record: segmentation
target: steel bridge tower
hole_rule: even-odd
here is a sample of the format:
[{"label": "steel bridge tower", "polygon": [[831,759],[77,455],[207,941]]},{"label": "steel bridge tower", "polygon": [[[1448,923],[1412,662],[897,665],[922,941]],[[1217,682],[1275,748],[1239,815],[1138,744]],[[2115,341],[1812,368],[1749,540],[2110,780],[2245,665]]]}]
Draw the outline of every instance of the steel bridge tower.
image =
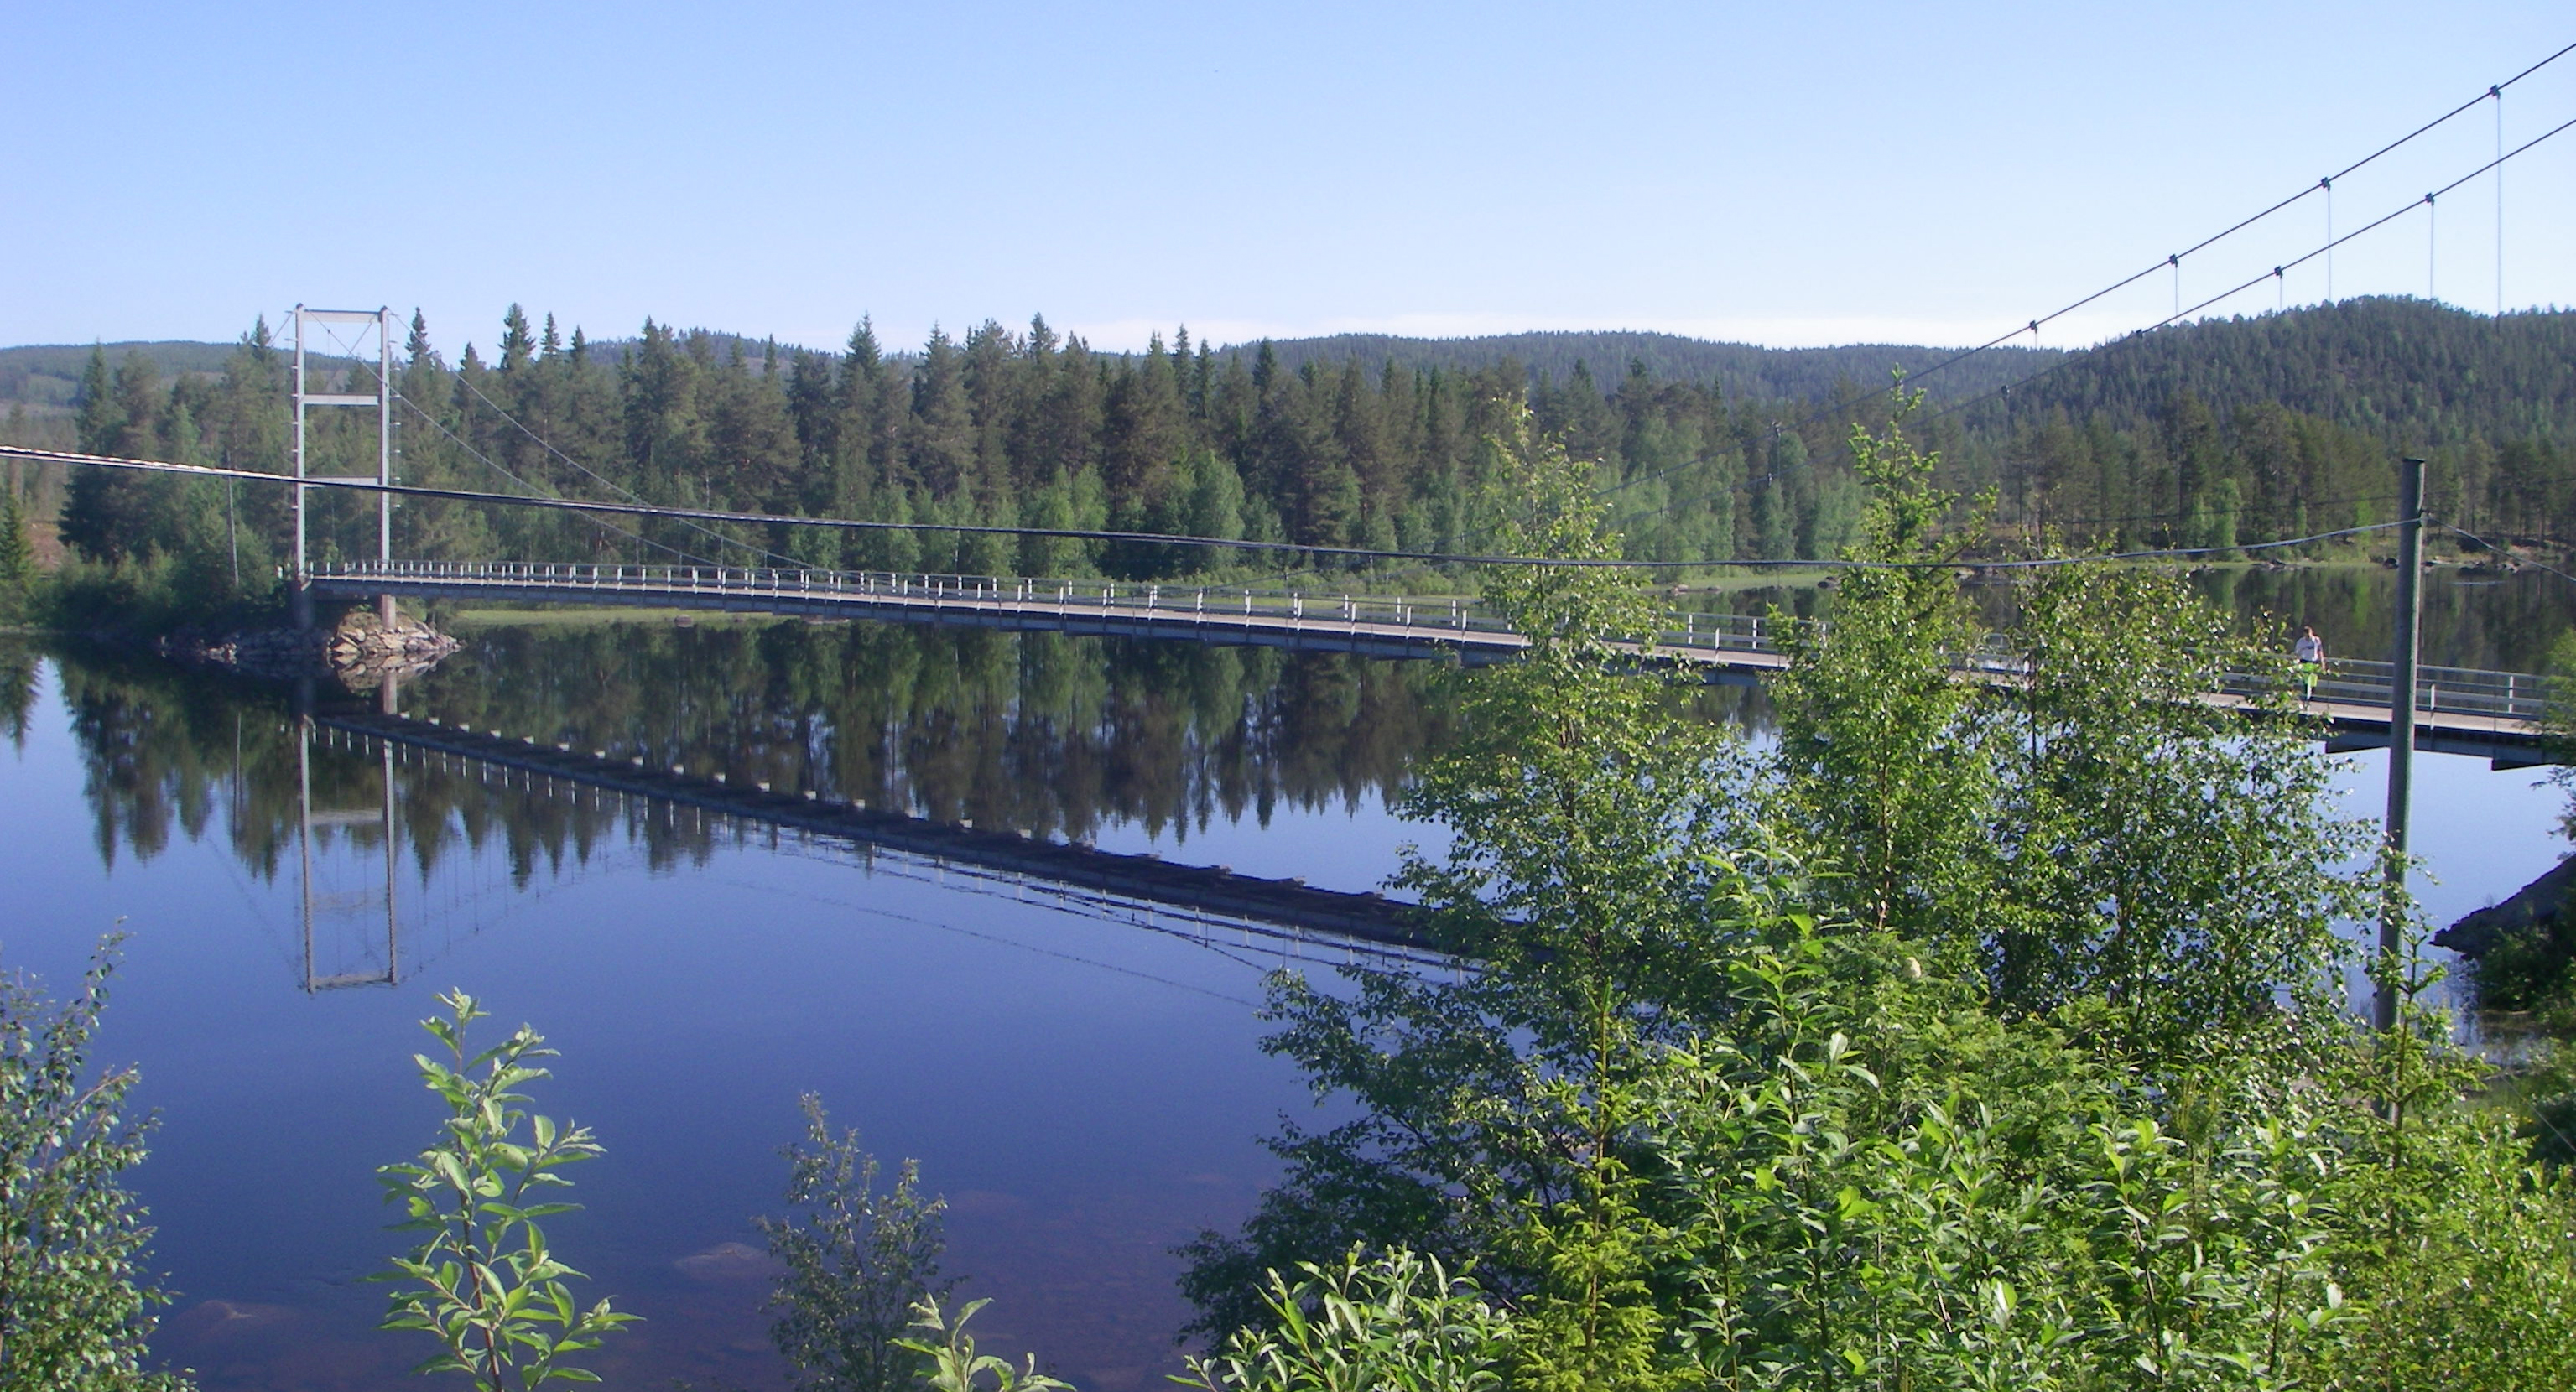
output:
[{"label": "steel bridge tower", "polygon": [[[294,554],[289,593],[293,624],[300,630],[312,627],[313,615],[307,536],[309,458],[307,420],[310,407],[375,407],[378,418],[377,482],[389,488],[393,482],[393,391],[391,380],[394,316],[387,306],[374,311],[317,310],[299,303],[294,309],[294,360],[292,380],[292,448]],[[308,324],[370,326],[379,337],[375,392],[371,394],[313,391],[309,374]],[[390,562],[392,493],[378,492],[378,561]],[[394,597],[378,595],[379,617],[388,628],[393,622]]]}]

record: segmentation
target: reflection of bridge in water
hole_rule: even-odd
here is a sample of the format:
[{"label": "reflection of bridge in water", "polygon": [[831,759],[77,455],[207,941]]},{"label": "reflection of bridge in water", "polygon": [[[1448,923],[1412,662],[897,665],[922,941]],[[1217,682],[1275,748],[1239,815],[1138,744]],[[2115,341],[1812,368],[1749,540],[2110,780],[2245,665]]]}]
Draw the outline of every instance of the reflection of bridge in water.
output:
[{"label": "reflection of bridge in water", "polygon": [[[309,720],[299,720],[297,746],[299,891],[303,988],[309,993],[370,985],[398,985],[400,968],[397,888],[398,846],[394,750],[389,744],[381,752],[381,793],[379,806],[368,808],[316,809],[312,792],[313,725]],[[376,897],[373,893],[339,894],[317,889],[314,868],[315,832],[320,828],[376,826],[382,839],[384,874],[381,897],[384,914],[384,955],[380,969],[357,972],[320,973],[316,961],[316,917],[339,909],[361,907]]]},{"label": "reflection of bridge in water", "polygon": [[[936,880],[1177,936],[1216,948],[1259,947],[1291,959],[1368,957],[1413,965],[1445,965],[1403,904],[1376,894],[1321,889],[1294,880],[1235,874],[1228,867],[1173,864],[1149,853],[1129,854],[893,813],[819,796],[737,784],[556,744],[394,714],[396,692],[390,685],[380,693],[379,709],[329,708],[297,721],[303,878],[304,985],[308,992],[398,982],[396,773],[403,767],[472,774],[519,795],[560,799],[606,813],[655,810],[702,831],[759,826],[859,849],[870,873],[909,863]],[[380,969],[322,974],[315,964],[315,918],[376,895],[331,895],[315,888],[312,847],[317,827],[380,826],[384,842],[385,955]],[[367,809],[315,809],[309,768],[316,748],[366,757],[382,771],[382,804]]]},{"label": "reflection of bridge in water", "polygon": [[[332,598],[480,599],[527,603],[644,606],[1163,638],[1399,657],[1449,656],[1468,662],[1503,660],[1527,647],[1527,640],[1473,599],[1315,593],[1109,580],[1057,580],[919,573],[599,564],[489,564],[383,560],[313,568],[312,589]],[[2539,724],[2545,700],[2544,679],[2530,674],[2444,667],[2418,667],[2416,748],[2492,759],[2500,766],[2523,766],[2547,760]],[[1750,685],[1790,664],[1775,621],[1747,615],[1675,612],[1653,638],[1655,659],[1699,670],[1714,680]],[[2390,736],[2394,670],[2389,662],[2336,659],[2306,708],[2332,728],[2337,749],[2385,747]],[[2009,655],[1971,654],[1960,659],[1963,672],[2008,682],[2016,670]],[[2259,694],[2262,677],[2232,676],[2212,699],[2241,705]]]}]

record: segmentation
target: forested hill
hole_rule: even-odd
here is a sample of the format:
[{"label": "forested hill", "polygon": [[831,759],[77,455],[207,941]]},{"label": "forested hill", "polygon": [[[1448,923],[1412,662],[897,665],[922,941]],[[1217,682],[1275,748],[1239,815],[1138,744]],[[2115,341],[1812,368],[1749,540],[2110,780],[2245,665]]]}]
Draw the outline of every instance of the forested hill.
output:
[{"label": "forested hill", "polygon": [[[43,345],[0,348],[0,407],[16,404],[67,411],[75,403],[80,379],[94,347],[87,345]],[[144,356],[162,376],[222,372],[233,345],[183,341],[125,342],[95,345],[113,361],[123,361],[130,353]]]},{"label": "forested hill", "polygon": [[[1820,348],[1780,349],[1641,331],[1565,331],[1434,339],[1360,333],[1273,341],[1269,346],[1280,364],[1293,372],[1311,361],[1337,364],[1354,359],[1374,373],[1390,362],[1405,370],[1438,370],[1461,376],[1503,361],[1517,362],[1537,378],[1564,384],[1585,375],[1609,390],[1638,368],[1652,380],[1712,384],[1728,398],[1760,400],[1821,400],[1838,391],[1886,385],[1892,368],[1915,374],[1956,355],[1956,349],[1907,345],[1846,345]],[[1933,376],[1923,384],[1935,402],[1978,395],[2051,366],[2068,355],[2059,351],[2009,347],[1988,351]],[[1218,357],[1254,354],[1260,345],[1244,344],[1218,350]]]},{"label": "forested hill", "polygon": [[2224,415],[2259,404],[2274,404],[2366,433],[2398,449],[2461,443],[2475,437],[2576,440],[2576,310],[2485,316],[2414,298],[2368,298],[2256,317],[2204,321],[2110,343],[2073,356],[2055,371],[2015,391],[2015,411],[2060,409],[2078,420],[2102,415],[2125,427],[2147,422],[2185,393]]},{"label": "forested hill", "polygon": [[[2254,404],[2276,404],[2404,447],[2458,442],[2469,437],[2576,437],[2576,310],[2485,316],[2412,298],[2369,298],[2248,318],[2212,319],[2072,352],[2008,347],[1989,350],[1919,380],[1936,408],[2014,385],[2012,415],[2062,410],[2076,419],[2104,416],[2127,428],[2151,420],[2185,392],[2224,415]],[[1271,341],[1267,346],[1282,369],[1356,361],[1373,377],[1387,365],[1463,378],[1506,361],[1562,388],[1583,377],[1609,397],[1636,371],[1656,383],[1688,382],[1737,401],[1813,402],[1886,383],[1892,368],[1918,375],[1956,355],[1952,348],[1887,344],[1781,349],[1640,331],[1548,332],[1437,339],[1359,333]],[[0,408],[23,403],[41,413],[69,413],[92,345],[0,347]],[[234,344],[177,340],[98,344],[111,364],[138,353],[164,378],[222,371]],[[720,359],[802,351],[742,335],[692,330]],[[606,367],[621,366],[640,339],[591,340],[589,356]],[[1973,409],[1981,433],[2004,425],[2000,402]],[[1257,356],[1259,343],[1215,348],[1216,361]],[[917,353],[888,352],[889,364],[908,367]]]},{"label": "forested hill", "polygon": [[[1632,555],[1703,564],[1839,556],[1858,528],[1866,497],[1842,449],[1854,424],[1884,425],[1886,360],[1936,349],[1851,348],[1786,352],[1645,335],[1533,335],[1441,342],[1335,338],[1220,352],[1176,332],[1144,353],[1100,353],[1035,321],[1024,331],[990,323],[891,352],[863,325],[840,353],[809,350],[648,323],[640,339],[614,346],[511,309],[489,359],[469,345],[450,359],[415,318],[399,361],[397,422],[407,482],[639,498],[753,512],[954,525],[1187,533],[1196,537],[1445,553],[1483,545],[1498,521],[1500,456],[1486,442],[1518,430],[1523,406],[1533,427],[1588,461],[1618,490],[1614,518]],[[1982,355],[1929,376],[1952,404],[1981,374],[2029,368],[2013,394],[1954,409],[1937,399],[1912,427],[1942,453],[1944,484],[1992,493],[2006,539],[2238,549],[2388,520],[2395,454],[2421,449],[2431,460],[2429,501],[2443,517],[2475,532],[2554,548],[2576,541],[2576,315],[2551,311],[2498,319],[2405,300],[2360,300],[2247,320],[2209,321],[2054,359],[2027,350]],[[643,535],[561,514],[508,513],[419,499],[396,515],[406,553],[427,559],[792,556],[805,562],[931,571],[1143,576],[1242,572],[1261,558],[1221,550],[912,530],[842,534],[774,524],[723,533],[657,523]],[[157,345],[85,353],[69,400],[0,416],[0,432],[100,452],[283,470],[286,356],[262,327],[220,353],[214,368]],[[269,574],[282,539],[281,494],[84,473],[36,477],[35,514],[59,505],[64,541],[99,560],[157,562],[213,593]],[[352,473],[371,465],[376,435],[354,412],[326,413],[312,428],[317,468]],[[324,556],[372,546],[372,513],[321,504],[317,543]]]},{"label": "forested hill", "polygon": [[[1813,400],[1842,389],[1883,385],[1895,367],[1913,374],[1954,355],[1954,349],[1912,345],[1850,345],[1786,350],[1647,331],[1541,332],[1443,339],[1354,334],[1272,341],[1271,348],[1281,367],[1295,372],[1311,361],[1337,365],[1355,359],[1373,374],[1391,361],[1405,371],[1436,369],[1462,377],[1504,361],[1519,363],[1536,380],[1570,381],[1580,375],[1598,380],[1605,392],[1639,365],[1653,380],[1712,383],[1730,398],[1765,400]],[[0,349],[0,408],[16,403],[68,411],[93,345],[40,345]],[[2061,361],[2067,353],[2008,348],[1990,351],[1926,380],[1936,402],[1980,394]],[[138,352],[164,377],[220,371],[233,345],[175,340],[98,344],[112,363]],[[798,349],[740,335],[704,330],[704,338],[719,358],[793,354]],[[589,341],[589,356],[607,366],[621,365],[641,340],[620,338]],[[1248,368],[1259,344],[1239,344],[1215,349],[1218,361],[1241,356]],[[916,354],[890,353],[889,361],[907,362]]]}]

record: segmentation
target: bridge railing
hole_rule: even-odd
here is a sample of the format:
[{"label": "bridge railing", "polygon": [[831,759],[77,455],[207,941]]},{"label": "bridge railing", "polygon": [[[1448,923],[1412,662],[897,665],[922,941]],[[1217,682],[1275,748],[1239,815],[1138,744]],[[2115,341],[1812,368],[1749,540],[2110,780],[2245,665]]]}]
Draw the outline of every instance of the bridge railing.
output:
[{"label": "bridge railing", "polygon": [[[749,597],[841,597],[855,602],[1110,615],[1140,615],[1177,621],[1373,631],[1396,630],[1412,635],[1513,637],[1511,625],[1474,597],[1386,595],[1100,579],[1048,579],[947,573],[572,563],[398,561],[345,563],[313,567],[314,579],[358,583],[378,579],[511,589],[543,587],[677,594],[737,594]],[[1777,652],[1773,622],[1758,616],[1675,612],[1657,642],[1666,648]]]},{"label": "bridge railing", "polygon": [[[1510,624],[1474,597],[1379,595],[1100,579],[1052,579],[918,572],[581,563],[396,561],[316,566],[313,578],[354,584],[374,580],[438,583],[470,588],[586,590],[678,595],[726,594],[755,599],[840,599],[854,607],[921,608],[1107,617],[1126,616],[1183,624],[1323,631],[1431,640],[1511,640]],[[2418,708],[2429,714],[2528,722],[2540,720],[2548,697],[2545,678],[2523,673],[2431,666],[2418,668]],[[1743,654],[1781,655],[1781,622],[1761,616],[1675,611],[1655,638],[1658,647],[1680,658],[1717,661]],[[2316,701],[2384,709],[2390,702],[2394,667],[2385,661],[2339,659],[2326,664],[2311,694]],[[2020,668],[2018,656],[1991,645],[1960,657],[1960,669],[2007,678]],[[2266,692],[2274,678],[2234,673],[2221,682],[2224,692],[2251,697]]]},{"label": "bridge railing", "polygon": [[[2418,665],[2416,677],[2416,703],[2419,711],[2434,714],[2537,723],[2544,717],[2551,696],[2549,679],[2538,675],[2491,670]],[[2393,662],[2336,658],[2326,664],[2313,685],[2312,698],[2319,702],[2387,709],[2394,694],[2395,670]],[[2233,694],[2255,695],[2265,687],[2265,678],[2231,674],[2225,688]]]}]

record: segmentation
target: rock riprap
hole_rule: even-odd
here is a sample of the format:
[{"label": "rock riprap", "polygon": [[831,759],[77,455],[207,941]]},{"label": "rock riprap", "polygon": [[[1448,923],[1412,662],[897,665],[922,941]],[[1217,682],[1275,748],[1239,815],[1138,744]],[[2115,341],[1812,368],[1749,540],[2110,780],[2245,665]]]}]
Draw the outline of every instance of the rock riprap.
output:
[{"label": "rock riprap", "polygon": [[329,627],[258,629],[211,635],[184,631],[157,639],[154,649],[177,661],[234,669],[247,674],[274,677],[334,676],[353,688],[373,687],[387,674],[401,675],[426,669],[461,646],[456,639],[419,620],[398,615],[388,627],[371,608],[352,608]]}]

